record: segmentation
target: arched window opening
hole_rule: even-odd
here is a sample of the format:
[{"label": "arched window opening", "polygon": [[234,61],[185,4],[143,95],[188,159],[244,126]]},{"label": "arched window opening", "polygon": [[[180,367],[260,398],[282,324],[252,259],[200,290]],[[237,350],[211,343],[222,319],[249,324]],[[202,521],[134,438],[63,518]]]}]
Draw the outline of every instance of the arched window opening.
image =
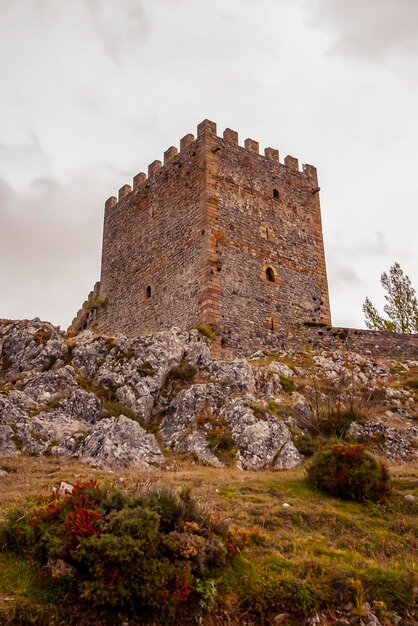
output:
[{"label": "arched window opening", "polygon": [[279,199],[279,192],[277,188],[274,188],[273,191],[273,198],[277,200]]},{"label": "arched window opening", "polygon": [[269,282],[275,282],[274,272],[272,268],[271,267],[267,267],[265,271],[266,276],[266,280]]},{"label": "arched window opening", "polygon": [[260,276],[260,279],[265,282],[277,286],[281,283],[280,277],[274,267],[271,263],[267,262],[262,265]]},{"label": "arched window opening", "polygon": [[146,299],[152,298],[151,297],[151,287],[149,286],[147,286],[146,291]]}]

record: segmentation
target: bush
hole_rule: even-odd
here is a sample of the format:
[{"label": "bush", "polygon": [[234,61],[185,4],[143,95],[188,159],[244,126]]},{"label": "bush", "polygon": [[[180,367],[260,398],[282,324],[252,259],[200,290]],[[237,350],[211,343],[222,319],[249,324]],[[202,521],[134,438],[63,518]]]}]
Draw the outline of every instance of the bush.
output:
[{"label": "bush", "polygon": [[108,306],[108,298],[106,297],[94,297],[87,301],[86,305],[86,309],[89,311],[98,309],[104,307]]},{"label": "bush", "polygon": [[388,471],[385,465],[381,463],[361,445],[344,445],[337,444],[317,452],[307,470],[307,477],[309,484],[323,492],[342,498],[359,501],[370,500],[382,500],[390,494],[389,479]]},{"label": "bush", "polygon": [[404,382],[404,386],[410,389],[414,390],[418,390],[418,378],[412,378],[414,379],[409,379]]},{"label": "bush", "polygon": [[312,435],[309,431],[305,433],[291,430],[292,440],[298,451],[305,457],[311,457],[323,448],[328,447],[332,444],[339,442],[335,438],[329,439],[331,438],[320,435]]},{"label": "bush", "polygon": [[76,484],[71,492],[64,495],[54,494],[41,500],[36,507],[28,505],[13,511],[0,529],[0,544],[3,550],[19,555],[32,564],[40,584],[53,580],[56,587],[56,600],[74,605],[87,602],[94,615],[116,615],[122,613],[127,617],[141,616],[141,623],[174,623],[175,618],[186,624],[214,601],[217,591],[216,579],[221,571],[236,554],[239,547],[230,531],[219,523],[215,525],[202,515],[188,492],[184,491],[178,495],[165,491],[134,494],[114,488],[108,490],[93,480]]},{"label": "bush", "polygon": [[206,439],[211,450],[223,463],[228,464],[232,462],[236,453],[236,449],[235,442],[230,431],[222,424],[219,424],[206,432],[205,435]]},{"label": "bush", "polygon": [[194,327],[200,334],[209,339],[210,342],[213,342],[219,333],[216,328],[212,325],[206,325],[198,323]]}]

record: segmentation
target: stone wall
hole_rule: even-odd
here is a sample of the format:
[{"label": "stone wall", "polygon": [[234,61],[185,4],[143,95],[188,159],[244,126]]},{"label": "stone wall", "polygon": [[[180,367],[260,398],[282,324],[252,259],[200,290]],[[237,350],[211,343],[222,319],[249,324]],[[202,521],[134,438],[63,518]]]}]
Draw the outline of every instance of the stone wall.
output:
[{"label": "stone wall", "polygon": [[185,136],[180,154],[173,147],[166,152],[164,166],[158,161],[149,166],[148,178],[143,173],[135,177],[133,191],[127,185],[120,190],[118,203],[115,198],[107,202],[105,213],[100,294],[108,299],[108,303],[96,320],[96,327],[99,332],[120,332],[130,336],[144,334],[173,326],[192,327],[199,318],[199,277],[204,263],[205,253],[204,222],[205,217],[200,197],[204,173],[202,147],[192,136]]},{"label": "stone wall", "polygon": [[100,298],[100,282],[96,282],[93,289],[89,294],[86,300],[78,311],[76,316],[73,320],[70,328],[81,330],[92,327],[95,323],[98,317],[98,313],[101,308],[106,305],[106,301]]},{"label": "stone wall", "polygon": [[310,321],[331,324],[319,202],[319,191],[315,168],[306,165],[301,173],[296,159],[286,156],[284,165],[280,163],[278,151],[266,148],[264,156],[258,154],[258,143],[247,139],[244,147],[239,146],[237,134],[227,128],[222,139],[212,136],[212,157],[209,169],[208,187],[212,212],[212,249],[215,255],[213,271],[216,272],[219,296],[219,316],[224,348],[228,350],[254,350],[257,346],[280,347],[287,333],[289,323]]},{"label": "stone wall", "polygon": [[376,331],[361,329],[327,327],[319,325],[313,326],[303,325],[294,329],[285,342],[286,348],[298,348],[309,345],[316,350],[329,350],[341,348],[358,353],[365,356],[377,357],[393,357],[418,359],[418,334],[412,334]]}]

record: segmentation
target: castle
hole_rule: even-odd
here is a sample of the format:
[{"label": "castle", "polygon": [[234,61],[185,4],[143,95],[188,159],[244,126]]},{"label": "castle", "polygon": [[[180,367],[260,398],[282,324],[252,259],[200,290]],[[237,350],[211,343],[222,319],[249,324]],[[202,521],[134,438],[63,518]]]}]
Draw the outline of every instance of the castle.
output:
[{"label": "castle", "polygon": [[[342,336],[339,329],[332,329],[322,231],[317,173],[313,165],[304,165],[300,171],[298,160],[288,155],[281,164],[277,149],[266,148],[260,156],[258,142],[248,138],[240,147],[237,132],[227,128],[219,138],[214,121],[205,120],[197,126],[197,138],[190,133],[180,140],[180,150],[171,146],[164,154],[164,164],[157,159],[148,166],[148,175],[142,172],[133,177],[133,187],[124,184],[117,197],[107,199],[105,207],[101,277],[71,325],[72,330],[93,329],[100,334],[138,336],[177,326],[186,329],[198,324],[211,326],[219,332],[215,347],[222,354],[248,354],[260,348],[275,350],[307,342],[334,342]],[[417,337],[400,337],[390,333],[345,329],[344,334],[355,349],[367,347],[369,352],[418,354]]]},{"label": "castle", "polygon": [[296,158],[288,156],[280,163],[278,150],[267,148],[260,156],[258,143],[250,138],[240,147],[237,132],[226,128],[222,138],[217,136],[215,123],[205,120],[197,127],[197,138],[188,133],[180,142],[180,152],[173,146],[164,153],[164,164],[157,160],[149,165],[148,174],[140,173],[133,179],[133,188],[127,184],[120,189],[118,199],[112,197],[106,202],[105,209],[101,279],[72,324],[72,328],[93,328],[107,334],[118,332],[131,336],[144,334],[176,326],[188,328],[196,324],[211,325],[220,330],[225,347],[253,349],[258,346],[277,346],[295,322],[331,323],[316,168],[306,164],[300,172]]}]

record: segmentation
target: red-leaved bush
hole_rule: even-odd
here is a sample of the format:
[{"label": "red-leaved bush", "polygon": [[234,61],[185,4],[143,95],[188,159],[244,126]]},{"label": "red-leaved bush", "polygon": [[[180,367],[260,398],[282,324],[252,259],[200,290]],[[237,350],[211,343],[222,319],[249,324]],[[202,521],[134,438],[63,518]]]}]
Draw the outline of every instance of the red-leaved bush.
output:
[{"label": "red-leaved bush", "polygon": [[56,593],[61,594],[62,602],[88,602],[89,614],[96,611],[99,622],[102,612],[119,614],[142,619],[141,623],[188,623],[205,607],[211,606],[216,596],[216,581],[221,571],[240,551],[249,539],[243,531],[233,531],[201,514],[186,490],[177,495],[165,490],[141,493],[130,493],[119,489],[102,487],[95,480],[75,484],[71,492],[60,495],[53,493],[50,497],[41,499],[35,508],[31,505],[15,510],[0,529],[0,543],[9,551],[23,556],[30,562],[41,579],[53,579]]}]

